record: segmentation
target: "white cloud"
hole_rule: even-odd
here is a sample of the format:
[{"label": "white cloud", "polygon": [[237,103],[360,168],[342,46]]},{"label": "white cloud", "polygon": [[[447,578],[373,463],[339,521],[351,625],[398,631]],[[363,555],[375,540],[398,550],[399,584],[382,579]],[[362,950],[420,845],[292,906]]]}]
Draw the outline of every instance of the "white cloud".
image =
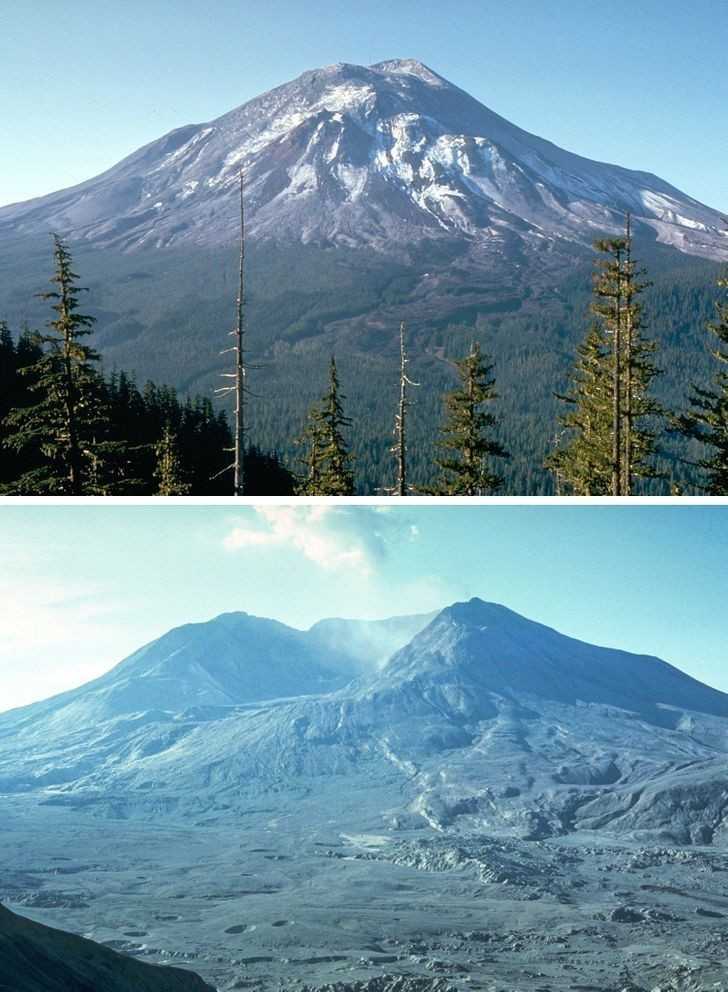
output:
[{"label": "white cloud", "polygon": [[253,524],[237,524],[224,539],[226,549],[232,551],[248,548],[279,547],[297,550],[308,559],[323,568],[329,570],[352,568],[367,574],[372,570],[372,565],[366,548],[358,536],[341,527],[341,511],[337,512],[335,508],[324,506],[312,506],[296,507],[287,505],[267,506],[254,507],[258,520]]},{"label": "white cloud", "polygon": [[276,548],[294,550],[325,570],[353,569],[365,576],[370,575],[385,556],[389,545],[404,533],[409,533],[407,524],[402,525],[387,514],[381,514],[381,507],[339,507],[326,505],[304,506],[280,505],[260,505],[253,508],[256,516],[255,520],[236,523],[225,537],[223,543],[228,551],[258,548]]}]

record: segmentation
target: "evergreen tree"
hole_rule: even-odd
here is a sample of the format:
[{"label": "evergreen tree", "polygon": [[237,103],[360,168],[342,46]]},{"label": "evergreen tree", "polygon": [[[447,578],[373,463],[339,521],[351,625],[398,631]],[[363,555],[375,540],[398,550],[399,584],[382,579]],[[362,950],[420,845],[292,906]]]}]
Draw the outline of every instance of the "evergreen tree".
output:
[{"label": "evergreen tree", "polygon": [[9,360],[8,356],[14,356],[14,342],[8,325],[6,321],[0,319],[0,370],[4,370]]},{"label": "evergreen tree", "polygon": [[[612,481],[612,464],[611,449],[606,441],[610,438],[612,426],[612,381],[609,372],[610,346],[604,330],[599,324],[592,324],[585,340],[577,349],[577,358],[571,380],[571,392],[557,396],[570,407],[561,419],[562,430],[554,450],[545,464],[555,475],[557,496],[566,490],[571,494],[581,496],[606,495],[610,492]],[[560,442],[564,433],[569,433],[569,442],[562,446]]]},{"label": "evergreen tree", "polygon": [[623,482],[622,442],[623,432],[623,389],[622,385],[624,337],[623,319],[624,299],[624,267],[623,263],[626,244],[624,239],[605,239],[595,242],[595,248],[603,254],[597,261],[592,312],[600,321],[605,332],[612,339],[611,358],[611,398],[612,420],[610,436],[611,450],[611,494],[615,496],[624,495]]},{"label": "evergreen tree", "polygon": [[[728,295],[727,291],[724,299],[716,303],[717,319],[706,326],[717,339],[718,345],[710,351],[719,364],[713,383],[713,389],[693,385],[689,400],[691,409],[677,419],[677,427],[686,437],[696,440],[711,449],[710,453],[697,463],[705,474],[705,483],[703,487],[708,495],[728,495]],[[719,280],[718,286],[728,291],[728,277]]]},{"label": "evergreen tree", "polygon": [[37,335],[33,342],[43,350],[33,363],[22,370],[33,380],[30,388],[37,401],[27,406],[13,409],[6,420],[10,432],[5,443],[18,452],[33,447],[40,451],[43,461],[16,480],[13,489],[21,493],[40,493],[82,495],[92,492],[102,456],[99,440],[104,426],[100,410],[102,398],[100,376],[95,367],[99,357],[95,351],[83,342],[83,338],[91,333],[93,318],[80,312],[78,277],[73,270],[70,252],[62,240],[54,234],[55,273],[51,281],[56,288],[40,296],[51,301],[57,317],[49,323],[50,333]]},{"label": "evergreen tree", "polygon": [[[641,295],[651,284],[644,280],[645,270],[636,263],[632,256],[631,218],[628,213],[623,243],[622,274],[620,299],[622,304],[622,341],[621,380],[615,375],[615,382],[619,381],[623,394],[620,405],[622,420],[619,447],[613,450],[613,457],[619,465],[622,495],[632,496],[635,479],[656,478],[658,474],[651,465],[656,453],[656,421],[665,414],[650,392],[654,378],[660,374],[653,361],[657,343],[645,338]],[[617,343],[615,333],[613,344],[615,350]]]},{"label": "evergreen tree", "polygon": [[[20,385],[17,373],[17,357],[15,345],[11,332],[6,322],[0,320],[0,426],[4,423],[5,419],[13,408],[20,405]],[[0,443],[0,493],[5,485],[14,478],[16,455],[9,450],[7,445]]]},{"label": "evergreen tree", "polygon": [[15,385],[17,369],[15,344],[9,328],[5,321],[0,321],[0,421],[4,419],[12,407],[12,395]]},{"label": "evergreen tree", "polygon": [[324,448],[324,437],[320,403],[316,402],[310,408],[307,414],[306,424],[300,436],[296,440],[296,444],[302,452],[300,460],[304,470],[299,476],[296,489],[297,495],[318,495],[321,491],[321,479],[323,466],[322,459],[322,452]]},{"label": "evergreen tree", "polygon": [[164,496],[188,495],[191,491],[183,470],[179,452],[177,435],[169,423],[166,423],[160,439],[155,446],[156,465],[154,474],[157,485],[157,495]]},{"label": "evergreen tree", "polygon": [[[86,466],[86,491],[101,495],[129,494],[150,495],[163,491],[171,494],[228,495],[232,470],[228,459],[233,437],[224,411],[215,412],[209,398],[193,397],[181,402],[173,388],[148,383],[141,392],[131,376],[123,372],[114,372],[100,382],[100,406],[104,420]],[[44,354],[35,335],[25,331],[15,344],[9,331],[0,323],[0,426],[9,413],[37,405],[32,372]],[[0,442],[0,492],[11,494],[48,491],[35,483],[38,475],[48,475],[48,460],[41,450],[42,434],[36,440],[16,449]],[[293,495],[295,480],[275,453],[267,453],[251,445],[246,451],[246,490],[252,495]]]},{"label": "evergreen tree", "polygon": [[[656,446],[655,420],[663,413],[649,390],[658,371],[652,361],[656,345],[644,337],[641,294],[649,284],[642,280],[643,272],[633,260],[630,222],[628,217],[625,237],[597,241],[594,246],[600,254],[594,280],[594,296],[591,309],[596,320],[577,352],[575,367],[571,377],[571,391],[558,397],[571,407],[561,418],[562,431],[556,448],[545,463],[556,475],[557,489],[575,495],[599,495],[628,496],[632,494],[635,478],[657,477],[651,464]],[[566,433],[566,443],[560,443]]]},{"label": "evergreen tree", "polygon": [[[25,408],[33,403],[34,397],[31,389],[34,380],[30,374],[21,374],[21,370],[34,365],[42,354],[33,334],[26,328],[14,345],[9,331],[3,334],[0,362],[2,382],[0,388],[0,425],[3,435],[9,426],[8,417],[12,411]],[[21,450],[13,450],[3,436],[0,442],[0,492],[12,494],[17,493],[16,480],[44,460],[37,444],[28,444]]]},{"label": "evergreen tree", "polygon": [[344,414],[343,402],[345,398],[340,390],[335,360],[332,356],[330,366],[329,389],[322,399],[311,407],[307,419],[307,424],[298,443],[305,449],[304,462],[307,470],[299,483],[299,493],[303,495],[324,495],[345,496],[354,494],[353,472],[351,466],[352,458],[343,432],[351,426],[351,422]]},{"label": "evergreen tree", "polygon": [[497,398],[492,364],[488,364],[481,354],[479,345],[474,343],[466,357],[455,362],[462,386],[445,397],[446,414],[438,444],[445,453],[435,461],[441,472],[436,495],[462,495],[471,496],[493,494],[501,484],[501,477],[490,470],[488,460],[494,458],[509,458],[503,446],[491,435],[497,424],[495,416],[483,407]]}]

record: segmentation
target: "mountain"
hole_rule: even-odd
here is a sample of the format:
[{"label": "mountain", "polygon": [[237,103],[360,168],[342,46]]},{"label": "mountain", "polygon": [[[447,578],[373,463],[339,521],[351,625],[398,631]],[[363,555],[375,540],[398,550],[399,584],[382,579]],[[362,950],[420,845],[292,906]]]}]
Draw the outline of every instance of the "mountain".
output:
[{"label": "mountain", "polygon": [[[728,917],[728,697],[658,659],[581,642],[496,604],[473,598],[426,616],[373,622],[326,619],[305,632],[239,613],[176,629],[132,655],[105,677],[62,697],[0,715],[0,793],[2,800],[0,899],[23,917],[0,911],[0,985],[16,991],[203,988],[189,975],[112,955],[112,948],[155,963],[184,962],[216,989],[300,989],[324,992],[466,992],[471,988],[644,990],[725,990],[725,921]],[[101,941],[103,946],[38,926],[25,916]],[[199,689],[208,702],[190,705]]]},{"label": "mountain", "polygon": [[452,681],[468,688],[476,699],[503,698],[517,699],[534,698],[572,706],[592,704],[618,708],[635,713],[656,724],[675,722],[668,714],[685,709],[728,719],[728,695],[706,686],[659,659],[591,645],[565,636],[547,626],[528,620],[505,607],[475,598],[467,603],[458,603],[443,610],[432,624],[392,657],[385,669],[383,681],[396,687],[426,678],[430,684],[444,685]]},{"label": "mountain", "polygon": [[161,967],[144,963],[78,936],[28,920],[0,905],[0,992],[114,992],[212,992],[212,988],[191,972],[172,967]]},{"label": "mountain", "polygon": [[[425,824],[436,830],[482,831],[529,837],[552,836],[589,828],[690,842],[728,841],[728,696],[702,684],[659,659],[586,644],[516,614],[502,606],[476,599],[444,609],[380,666],[373,650],[368,672],[332,692],[304,677],[297,698],[268,698],[280,685],[278,674],[255,690],[246,684],[235,705],[190,707],[187,688],[180,696],[184,711],[160,710],[157,678],[170,679],[169,701],[174,698],[176,657],[182,686],[201,670],[206,687],[210,671],[230,673],[216,658],[217,637],[210,638],[210,654],[169,651],[186,635],[173,632],[110,672],[113,687],[139,677],[133,695],[135,711],[99,711],[99,682],[77,690],[70,704],[40,703],[0,716],[0,788],[7,793],[41,793],[46,803],[150,814],[192,808],[224,816],[270,791],[293,795],[313,787],[359,795],[363,814],[386,793],[390,821]],[[281,634],[275,625],[258,620],[245,664],[253,671],[271,652]],[[213,621],[213,626],[250,622],[235,615]],[[144,692],[149,677],[150,697],[145,710]],[[237,669],[229,684],[240,685]],[[323,624],[338,631],[340,621]],[[295,679],[285,683],[290,697]]]},{"label": "mountain", "polygon": [[329,693],[344,686],[363,673],[375,671],[385,658],[404,644],[432,618],[430,614],[373,621],[334,619],[321,621],[305,632],[275,621],[237,612],[223,614],[209,621],[177,627],[133,653],[100,678],[37,704],[22,707],[0,716],[0,738],[35,727],[47,737],[68,738],[68,728],[98,728],[99,724],[132,721],[139,725],[184,714],[187,719],[210,719],[232,708],[259,704],[265,701]]},{"label": "mountain", "polygon": [[555,248],[564,243],[588,245],[599,232],[621,230],[626,210],[661,243],[710,259],[728,259],[728,233],[722,216],[653,175],[588,160],[516,127],[415,59],[399,59],[366,67],[341,63],[308,72],[208,123],[186,125],[143,147],[100,176],[71,189],[0,209],[0,235],[34,234],[54,228],[75,239],[127,249],[226,244],[236,239],[238,172],[244,169],[247,189],[247,230],[250,238],[319,245],[364,246],[390,252],[422,239],[465,239],[484,258]]},{"label": "mountain", "polygon": [[[357,490],[369,494],[394,483],[390,439],[398,376],[398,327],[406,320],[418,408],[411,420],[411,483],[430,488],[442,393],[453,387],[452,358],[462,355],[474,338],[495,361],[503,442],[513,459],[502,466],[506,493],[552,493],[553,480],[542,464],[553,443],[560,390],[586,326],[594,238],[621,230],[626,209],[633,213],[636,256],[655,284],[645,295],[646,330],[659,341],[657,397],[668,409],[684,406],[687,381],[707,377],[711,360],[705,349],[705,321],[712,316],[718,263],[728,257],[728,236],[722,216],[653,175],[587,160],[516,127],[419,62],[404,59],[367,67],[340,64],[308,72],[209,123],[182,127],[137,151],[102,175],[68,190],[0,209],[0,315],[14,331],[48,321],[48,303],[39,298],[52,271],[49,229],[67,235],[95,323],[95,342],[107,365],[212,398],[227,359],[220,354],[231,317],[237,276],[238,170],[246,167],[246,317],[253,389],[248,419],[252,441],[295,462],[295,444],[309,406],[325,389],[326,363],[335,352],[351,419]],[[672,483],[692,492],[679,442],[668,438],[656,467],[665,477],[643,482],[646,493],[668,494]]]},{"label": "mountain", "polygon": [[343,686],[353,675],[346,672],[347,659],[343,652],[309,647],[305,634],[278,622],[241,613],[228,613],[204,623],[182,625],[142,647],[101,677],[79,688],[61,694],[43,703],[12,711],[7,717],[12,728],[36,723],[39,718],[62,730],[70,726],[92,726],[101,721],[152,711],[183,712],[189,709],[224,708],[268,699],[328,691]]}]

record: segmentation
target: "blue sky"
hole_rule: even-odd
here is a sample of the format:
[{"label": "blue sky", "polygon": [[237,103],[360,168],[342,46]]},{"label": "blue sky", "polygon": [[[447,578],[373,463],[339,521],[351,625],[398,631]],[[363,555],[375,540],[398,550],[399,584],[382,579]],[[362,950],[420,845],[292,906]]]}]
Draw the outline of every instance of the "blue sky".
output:
[{"label": "blue sky", "polygon": [[138,647],[176,625],[206,619],[229,610],[243,610],[304,627],[325,616],[374,617],[429,611],[474,596],[504,604],[524,615],[591,642],[660,656],[704,681],[727,691],[728,506],[459,506],[298,506],[113,506],[3,505],[0,509],[0,709],[42,698],[98,675]]},{"label": "blue sky", "polygon": [[139,146],[182,124],[208,120],[309,68],[340,61],[368,64],[393,57],[417,57],[518,125],[586,156],[654,172],[712,206],[728,212],[728,74],[725,70],[728,5],[724,0],[609,0],[460,0],[446,5],[436,0],[265,0],[123,0],[31,0],[0,3],[0,46],[3,82],[0,93],[0,204],[43,194],[93,176]]}]

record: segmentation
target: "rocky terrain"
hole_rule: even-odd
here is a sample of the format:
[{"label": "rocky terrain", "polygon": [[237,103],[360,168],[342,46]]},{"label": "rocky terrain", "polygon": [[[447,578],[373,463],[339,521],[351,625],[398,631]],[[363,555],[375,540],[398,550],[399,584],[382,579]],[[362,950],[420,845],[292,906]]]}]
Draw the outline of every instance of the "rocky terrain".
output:
[{"label": "rocky terrain", "polygon": [[593,833],[540,841],[434,836],[428,831],[395,829],[371,808],[393,794],[374,789],[370,805],[323,785],[314,793],[283,796],[274,792],[234,821],[210,814],[182,821],[168,815],[145,822],[38,805],[28,797],[4,798],[4,828],[0,842],[0,897],[20,915],[77,932],[141,960],[190,967],[219,990],[335,987],[342,992],[382,992],[398,981],[396,992],[444,992],[445,988],[533,992],[651,990],[725,990],[728,959],[728,856],[720,847],[647,845]]},{"label": "rocky terrain", "polygon": [[[728,958],[728,698],[660,660],[578,642],[495,604],[475,599],[428,616],[378,624],[332,620],[303,633],[240,613],[170,632],[85,688],[0,716],[0,775],[4,829],[0,835],[0,900],[25,917],[67,929],[144,960],[186,964],[219,989],[330,987],[340,992],[445,992],[448,988],[496,990],[720,990]],[[382,664],[382,644],[389,637],[393,654]],[[169,710],[160,704],[165,679]],[[152,708],[142,708],[148,683]]]},{"label": "rocky terrain", "polygon": [[46,790],[45,802],[69,806],[115,804],[130,809],[245,809],[248,795],[276,786],[299,790],[324,777],[344,777],[352,790],[367,790],[372,781],[397,783],[399,823],[542,840],[586,828],[680,843],[723,842],[728,808],[728,697],[692,679],[662,661],[580,643],[496,605],[474,600],[445,609],[434,618],[416,618],[384,628],[392,646],[408,641],[381,666],[381,625],[374,628],[370,670],[361,661],[368,625],[355,624],[352,651],[344,651],[346,622],[330,622],[305,634],[264,619],[235,614],[173,631],[129,657],[104,677],[73,692],[0,716],[0,786],[7,792]]}]

